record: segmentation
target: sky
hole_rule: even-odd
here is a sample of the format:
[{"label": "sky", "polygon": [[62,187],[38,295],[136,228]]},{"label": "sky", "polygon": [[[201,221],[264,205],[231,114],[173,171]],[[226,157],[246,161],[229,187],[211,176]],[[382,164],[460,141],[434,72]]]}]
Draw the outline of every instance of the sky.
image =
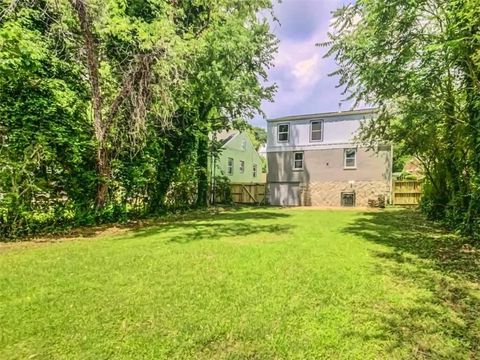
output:
[{"label": "sky", "polygon": [[[278,89],[273,102],[264,102],[262,108],[268,118],[272,118],[290,115],[332,111],[339,111],[339,101],[345,97],[341,95],[342,89],[336,88],[338,77],[331,77],[327,75],[337,68],[332,58],[323,59],[327,49],[314,45],[327,40],[327,34],[332,16],[331,12],[343,4],[349,3],[349,0],[282,0],[281,4],[276,4],[274,12],[280,23],[271,21],[271,29],[280,41],[278,52],[274,61],[275,67],[269,70],[269,82],[277,84]],[[252,120],[252,124],[262,127],[266,127],[266,122],[261,116]],[[341,108],[345,110],[349,108],[349,104],[344,103]]]}]

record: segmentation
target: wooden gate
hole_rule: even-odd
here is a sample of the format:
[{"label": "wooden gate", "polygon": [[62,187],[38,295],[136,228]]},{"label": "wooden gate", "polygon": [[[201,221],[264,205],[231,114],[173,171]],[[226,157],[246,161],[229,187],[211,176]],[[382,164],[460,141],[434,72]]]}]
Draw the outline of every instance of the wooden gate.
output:
[{"label": "wooden gate", "polygon": [[419,204],[422,191],[421,190],[421,181],[415,180],[394,180],[393,183],[393,205],[404,206],[415,206]]},{"label": "wooden gate", "polygon": [[237,183],[231,183],[230,185],[232,202],[236,203],[247,204],[265,204],[267,199],[267,187],[266,183],[253,183],[249,184]]}]

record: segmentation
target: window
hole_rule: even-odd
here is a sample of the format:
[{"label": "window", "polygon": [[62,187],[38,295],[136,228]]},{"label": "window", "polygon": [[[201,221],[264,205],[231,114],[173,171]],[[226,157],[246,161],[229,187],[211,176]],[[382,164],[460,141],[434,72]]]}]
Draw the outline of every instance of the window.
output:
[{"label": "window", "polygon": [[279,124],[278,127],[278,142],[288,142],[289,138],[289,124]]},{"label": "window", "polygon": [[228,158],[227,169],[228,176],[229,175],[233,175],[234,165],[234,159],[232,158]]},{"label": "window", "polygon": [[241,148],[244,152],[246,149],[246,140],[242,140],[241,147]]},{"label": "window", "polygon": [[310,137],[311,141],[322,141],[323,139],[323,120],[318,120],[320,121],[312,121],[311,124],[311,135]]},{"label": "window", "polygon": [[253,169],[252,174],[255,179],[257,176],[257,164],[253,164]]},{"label": "window", "polygon": [[353,192],[342,192],[341,195],[341,206],[351,207],[355,206],[355,193]]},{"label": "window", "polygon": [[243,174],[244,172],[244,168],[245,164],[244,161],[240,160],[239,163],[239,172]]},{"label": "window", "polygon": [[304,153],[302,152],[294,152],[294,164],[293,169],[296,170],[302,170],[303,168],[304,157]]},{"label": "window", "polygon": [[345,149],[344,152],[344,168],[356,168],[356,149]]}]

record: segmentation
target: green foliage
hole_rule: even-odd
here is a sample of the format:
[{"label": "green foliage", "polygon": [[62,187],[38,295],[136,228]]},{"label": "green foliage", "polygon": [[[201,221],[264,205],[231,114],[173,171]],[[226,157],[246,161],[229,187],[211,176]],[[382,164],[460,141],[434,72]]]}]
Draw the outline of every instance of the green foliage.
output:
[{"label": "green foliage", "polygon": [[476,0],[459,0],[413,1],[359,0],[354,5],[344,6],[335,12],[334,32],[329,34],[330,40],[323,45],[331,47],[326,56],[334,56],[339,66],[335,74],[340,76],[339,84],[345,88],[345,94],[359,102],[365,102],[379,107],[379,120],[365,126],[361,137],[364,142],[371,143],[380,139],[401,145],[404,154],[415,156],[423,164],[428,189],[423,196],[428,214],[433,218],[443,220],[467,234],[480,239],[480,229],[477,224],[480,213],[480,196],[478,182],[480,171],[480,86],[480,63],[478,53],[479,45],[480,9]]},{"label": "green foliage", "polygon": [[[34,3],[14,13],[8,13],[3,7],[0,11],[4,16],[0,31],[0,143],[0,237],[12,236],[36,231],[47,220],[39,214],[49,214],[53,217],[66,206],[89,207],[92,196],[94,180],[93,145],[89,119],[85,116],[88,105],[86,86],[77,80],[81,75],[79,66],[74,62],[70,47],[58,39],[55,20],[57,14],[45,11],[41,3]],[[56,46],[62,46],[62,51],[56,51]]]},{"label": "green foliage", "polygon": [[[201,201],[208,193],[208,152],[211,146],[208,135],[211,131],[231,127],[233,120],[250,117],[260,110],[261,100],[270,99],[275,88],[265,85],[266,69],[271,63],[277,43],[260,11],[271,11],[271,1],[261,0],[242,2],[234,0],[170,1],[164,0],[123,2],[118,0],[60,1],[21,1],[1,2],[0,7],[0,228],[0,237],[9,238],[110,221],[125,221],[130,218],[206,203]],[[88,29],[93,41],[92,59],[98,63],[98,94],[94,88],[94,73],[88,51]],[[106,191],[104,201],[98,201],[101,186]],[[86,15],[79,11],[79,5],[85,5]],[[96,98],[101,110],[95,111]]]},{"label": "green foliage", "polygon": [[261,146],[266,144],[267,140],[267,133],[265,129],[260,127],[250,126],[249,128],[248,126],[247,131],[246,131],[256,150],[258,151]]},{"label": "green foliage", "polygon": [[214,203],[219,204],[230,204],[233,202],[230,183],[230,179],[226,176],[216,176],[213,180],[213,190],[212,188],[214,199]]}]

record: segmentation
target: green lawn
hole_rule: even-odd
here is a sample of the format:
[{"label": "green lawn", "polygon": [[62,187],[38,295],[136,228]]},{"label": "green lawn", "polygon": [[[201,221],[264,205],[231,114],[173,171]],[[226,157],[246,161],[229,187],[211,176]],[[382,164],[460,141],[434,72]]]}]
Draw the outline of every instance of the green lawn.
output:
[{"label": "green lawn", "polygon": [[480,357],[480,250],[467,245],[460,239],[424,222],[416,213],[405,211],[376,212],[295,210],[260,208],[201,215],[129,231],[121,234],[43,244],[0,246],[0,359],[73,359],[139,358],[250,359],[354,359],[419,358],[472,359]]}]

